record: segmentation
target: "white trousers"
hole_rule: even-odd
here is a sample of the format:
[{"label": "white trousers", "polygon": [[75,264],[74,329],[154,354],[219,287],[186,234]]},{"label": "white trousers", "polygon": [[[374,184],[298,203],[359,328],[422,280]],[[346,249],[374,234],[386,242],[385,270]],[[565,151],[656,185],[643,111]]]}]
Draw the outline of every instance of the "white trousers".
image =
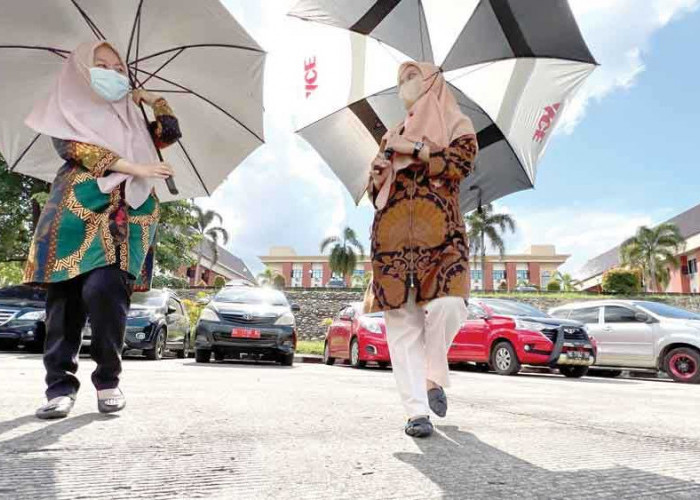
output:
[{"label": "white trousers", "polygon": [[407,304],[399,309],[385,312],[386,331],[393,371],[402,402],[409,418],[429,415],[426,380],[430,380],[443,387],[449,387],[449,369],[447,354],[452,343],[461,326],[467,320],[467,309],[463,298],[455,297],[447,297],[436,299],[423,306],[418,306],[415,301],[415,294],[411,293]]}]

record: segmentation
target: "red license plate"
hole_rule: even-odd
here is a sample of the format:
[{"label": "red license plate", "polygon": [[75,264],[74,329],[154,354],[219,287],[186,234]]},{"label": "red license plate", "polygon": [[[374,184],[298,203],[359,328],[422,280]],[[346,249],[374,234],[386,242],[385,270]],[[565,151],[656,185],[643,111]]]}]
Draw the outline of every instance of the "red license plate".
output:
[{"label": "red license plate", "polygon": [[260,339],[261,335],[260,331],[255,329],[234,328],[231,333],[231,338],[243,338],[256,339]]}]

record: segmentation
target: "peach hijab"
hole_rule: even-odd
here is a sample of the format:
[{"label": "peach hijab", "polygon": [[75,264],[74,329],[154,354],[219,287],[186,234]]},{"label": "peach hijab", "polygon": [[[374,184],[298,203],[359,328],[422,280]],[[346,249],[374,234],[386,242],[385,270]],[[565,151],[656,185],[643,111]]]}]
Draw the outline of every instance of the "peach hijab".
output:
[{"label": "peach hijab", "polygon": [[[143,118],[129,95],[116,102],[108,102],[93,91],[90,85],[90,68],[94,66],[95,49],[105,44],[118,54],[112,45],[104,41],[81,43],[69,56],[49,96],[36,104],[24,123],[37,132],[50,137],[92,144],[108,149],[126,160],[136,163],[157,163],[158,159],[151,136]],[[107,194],[126,180],[125,198],[130,207],[137,208],[149,197],[154,181],[114,172],[97,180],[100,190]]]},{"label": "peach hijab", "polygon": [[[414,142],[423,142],[427,140],[441,148],[448,147],[452,141],[464,135],[476,134],[471,121],[460,109],[439,68],[428,62],[405,62],[398,69],[398,79],[410,66],[418,69],[422,78],[423,91],[421,96],[408,111],[405,120],[397,126],[386,133],[381,142],[380,148],[383,152],[388,139],[397,134],[401,135]],[[386,206],[397,172],[416,162],[410,156],[402,155],[394,155],[390,172],[379,189],[375,201],[375,206],[380,210]]]}]

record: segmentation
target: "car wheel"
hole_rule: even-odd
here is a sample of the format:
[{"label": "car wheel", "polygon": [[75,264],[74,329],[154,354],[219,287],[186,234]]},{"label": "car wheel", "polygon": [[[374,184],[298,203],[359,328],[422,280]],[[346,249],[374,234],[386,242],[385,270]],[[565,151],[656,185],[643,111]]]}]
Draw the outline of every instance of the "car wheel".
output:
[{"label": "car wheel", "polygon": [[[15,340],[4,339],[0,339],[0,350],[14,351],[14,350],[18,349],[19,345],[19,341]],[[31,351],[29,345],[28,344],[27,349]]]},{"label": "car wheel", "polygon": [[329,365],[333,365],[335,362],[335,358],[331,357],[330,354],[330,347],[328,342],[326,340],[324,347],[323,360],[324,364]]},{"label": "car wheel", "polygon": [[360,354],[359,343],[357,338],[353,338],[350,345],[350,363],[352,367],[357,368],[364,368],[367,362],[360,359]]},{"label": "car wheel", "polygon": [[568,378],[580,378],[586,375],[588,371],[588,366],[558,366],[559,370],[561,374]]},{"label": "car wheel", "polygon": [[491,368],[490,367],[488,363],[476,363],[476,371],[478,372],[485,373],[489,372]]},{"label": "car wheel", "polygon": [[215,361],[219,362],[224,361],[225,357],[224,353],[215,351],[214,353],[214,357]]},{"label": "car wheel", "polygon": [[195,361],[198,363],[209,363],[211,358],[211,350],[205,349],[196,349],[195,352]]},{"label": "car wheel", "polygon": [[622,374],[622,370],[601,370],[595,369],[591,370],[589,369],[588,375],[593,376],[607,378],[614,378],[618,377]]},{"label": "car wheel", "polygon": [[494,347],[492,354],[492,364],[496,372],[501,375],[516,375],[520,370],[521,366],[514,348],[510,342],[506,341],[501,341]]},{"label": "car wheel", "polygon": [[378,362],[378,366],[382,369],[387,369],[389,367],[389,363],[387,362]]},{"label": "car wheel", "polygon": [[155,344],[153,349],[149,349],[144,351],[145,357],[150,360],[159,360],[163,357],[165,350],[166,339],[166,335],[165,330],[159,329],[156,334]]},{"label": "car wheel", "polygon": [[674,381],[684,383],[700,383],[700,352],[690,348],[675,348],[666,357],[664,366],[666,373],[672,377]]},{"label": "car wheel", "polygon": [[44,352],[44,342],[42,341],[36,341],[34,342],[28,343],[26,346],[28,352],[32,353],[39,354]]},{"label": "car wheel", "polygon": [[183,340],[183,346],[182,350],[178,350],[177,353],[177,358],[179,359],[183,359],[187,358],[189,349],[188,348],[189,342],[189,338],[186,336]]},{"label": "car wheel", "polygon": [[293,366],[294,362],[294,358],[295,354],[291,353],[292,354],[287,354],[280,357],[280,361],[279,361],[282,366],[286,366],[290,367]]}]

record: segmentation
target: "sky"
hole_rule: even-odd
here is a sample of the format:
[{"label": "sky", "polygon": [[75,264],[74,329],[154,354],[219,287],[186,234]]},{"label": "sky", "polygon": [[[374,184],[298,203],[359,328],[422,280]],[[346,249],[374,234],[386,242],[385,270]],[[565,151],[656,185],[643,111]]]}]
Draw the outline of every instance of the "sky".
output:
[{"label": "sky", "polygon": [[[519,229],[506,238],[507,253],[518,253],[535,244],[555,244],[559,253],[572,255],[562,269],[575,273],[587,260],[617,245],[642,225],[656,224],[700,203],[697,187],[700,100],[697,95],[700,70],[697,60],[697,48],[700,44],[700,0],[569,0],[589,47],[600,65],[567,108],[538,170],[535,189],[508,196],[494,203],[498,211],[512,214]],[[250,155],[209,198],[196,199],[199,205],[220,212],[231,237],[227,248],[244,259],[254,273],[264,270],[258,256],[267,254],[270,246],[292,246],[300,255],[317,255],[320,241],[350,225],[368,249],[373,208],[365,201],[356,206],[349,194],[314,149],[295,133],[294,97],[304,76],[298,61],[300,22],[285,16],[296,0],[221,0],[268,53],[265,78],[265,144]]]}]

